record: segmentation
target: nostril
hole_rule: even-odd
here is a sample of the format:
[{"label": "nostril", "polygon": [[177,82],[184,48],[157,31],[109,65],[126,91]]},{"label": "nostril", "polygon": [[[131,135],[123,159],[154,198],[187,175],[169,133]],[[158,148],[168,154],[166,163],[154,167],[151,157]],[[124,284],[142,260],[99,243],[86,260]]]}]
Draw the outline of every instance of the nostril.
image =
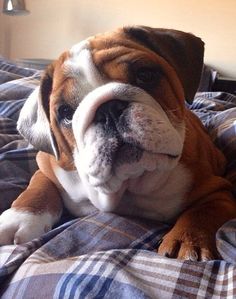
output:
[{"label": "nostril", "polygon": [[128,106],[128,102],[120,100],[111,100],[103,104],[97,109],[94,120],[96,122],[102,123],[103,124],[108,123],[109,119],[115,121],[117,121],[123,112],[127,107]]},{"label": "nostril", "polygon": [[112,114],[113,112],[114,116],[119,117],[121,115],[128,105],[128,102],[119,100],[113,100],[111,104],[111,109],[110,107]]},{"label": "nostril", "polygon": [[106,114],[102,111],[99,110],[99,108],[96,112],[94,120],[96,123],[106,124],[107,120],[108,120]]}]

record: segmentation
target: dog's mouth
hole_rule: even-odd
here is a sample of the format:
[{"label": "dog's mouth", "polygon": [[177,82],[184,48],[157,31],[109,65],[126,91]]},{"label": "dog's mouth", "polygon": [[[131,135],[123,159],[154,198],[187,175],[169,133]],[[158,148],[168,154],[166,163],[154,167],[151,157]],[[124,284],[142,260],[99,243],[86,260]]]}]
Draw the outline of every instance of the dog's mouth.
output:
[{"label": "dog's mouth", "polygon": [[127,163],[138,162],[142,157],[144,152],[146,152],[146,154],[153,155],[158,155],[159,157],[163,156],[162,157],[166,156],[168,159],[172,159],[172,160],[176,159],[180,156],[167,153],[151,152],[153,151],[143,148],[143,146],[134,141],[129,139],[130,140],[121,141],[118,147],[114,156],[114,165],[116,166],[120,166],[125,163]]},{"label": "dog's mouth", "polygon": [[158,169],[162,171],[169,169],[171,164],[179,159],[179,154],[176,155],[168,152],[153,151],[152,147],[148,148],[143,144],[135,139],[132,135],[136,136],[133,131],[123,129],[121,134],[118,130],[107,133],[101,125],[94,124],[90,126],[85,135],[85,146],[84,150],[79,152],[80,159],[83,169],[86,174],[89,184],[98,190],[104,193],[114,193],[118,191],[124,183],[125,181],[142,176],[146,172],[151,172]]}]

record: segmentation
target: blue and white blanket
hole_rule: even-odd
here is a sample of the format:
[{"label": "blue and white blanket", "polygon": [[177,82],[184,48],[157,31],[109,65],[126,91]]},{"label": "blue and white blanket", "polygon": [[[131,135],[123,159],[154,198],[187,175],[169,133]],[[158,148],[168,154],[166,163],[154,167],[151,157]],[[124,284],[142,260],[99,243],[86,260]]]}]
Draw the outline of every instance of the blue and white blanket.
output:
[{"label": "blue and white blanket", "polygon": [[[218,260],[206,262],[199,262],[181,261],[160,256],[155,252],[159,241],[168,228],[165,224],[126,218],[110,213],[104,213],[96,212],[86,217],[74,219],[69,215],[65,214],[60,225],[40,238],[26,244],[17,246],[13,245],[0,247],[0,298],[25,298],[110,298],[236,298],[236,220],[232,220],[219,230],[217,234],[217,242],[218,248],[224,260]],[[16,123],[21,108],[29,93],[38,85],[41,73],[28,69],[23,69],[0,59],[0,212],[8,208],[11,203],[26,186],[31,176],[36,169],[35,157],[36,151],[17,134]],[[236,196],[236,136],[235,132],[236,108],[236,97],[228,94],[218,93],[202,93],[197,95],[194,102],[190,107],[202,120],[216,144],[223,150],[228,159],[227,177],[232,181]]]}]

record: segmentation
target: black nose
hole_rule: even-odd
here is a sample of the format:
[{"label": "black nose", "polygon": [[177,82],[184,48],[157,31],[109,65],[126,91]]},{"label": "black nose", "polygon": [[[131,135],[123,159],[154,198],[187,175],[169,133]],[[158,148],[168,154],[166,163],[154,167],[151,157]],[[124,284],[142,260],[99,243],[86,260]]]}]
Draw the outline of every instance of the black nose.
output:
[{"label": "black nose", "polygon": [[97,109],[94,120],[95,123],[99,123],[109,125],[111,125],[117,122],[123,111],[127,108],[128,104],[128,102],[120,100],[111,100],[103,104]]}]

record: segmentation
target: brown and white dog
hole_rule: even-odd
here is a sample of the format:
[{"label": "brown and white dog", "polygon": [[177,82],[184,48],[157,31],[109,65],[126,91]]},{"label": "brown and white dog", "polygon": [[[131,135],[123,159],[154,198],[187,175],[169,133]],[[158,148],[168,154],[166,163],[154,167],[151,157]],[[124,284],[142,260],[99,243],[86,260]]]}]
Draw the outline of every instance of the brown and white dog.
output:
[{"label": "brown and white dog", "polygon": [[50,229],[59,220],[63,207],[62,202],[76,216],[86,215],[93,207],[105,211],[157,220],[175,224],[163,239],[158,252],[167,256],[193,260],[207,260],[216,257],[215,234],[218,228],[226,221],[236,216],[236,206],[230,192],[231,184],[224,177],[225,159],[219,150],[213,145],[201,123],[185,106],[185,100],[192,101],[200,80],[203,61],[204,44],[200,39],[191,34],[178,31],[145,27],[126,27],[115,31],[95,36],[79,43],[63,54],[47,69],[41,81],[41,85],[30,95],[20,114],[18,128],[21,134],[40,150],[37,156],[39,169],[32,178],[28,187],[0,217],[0,244],[23,243],[41,235]]}]

